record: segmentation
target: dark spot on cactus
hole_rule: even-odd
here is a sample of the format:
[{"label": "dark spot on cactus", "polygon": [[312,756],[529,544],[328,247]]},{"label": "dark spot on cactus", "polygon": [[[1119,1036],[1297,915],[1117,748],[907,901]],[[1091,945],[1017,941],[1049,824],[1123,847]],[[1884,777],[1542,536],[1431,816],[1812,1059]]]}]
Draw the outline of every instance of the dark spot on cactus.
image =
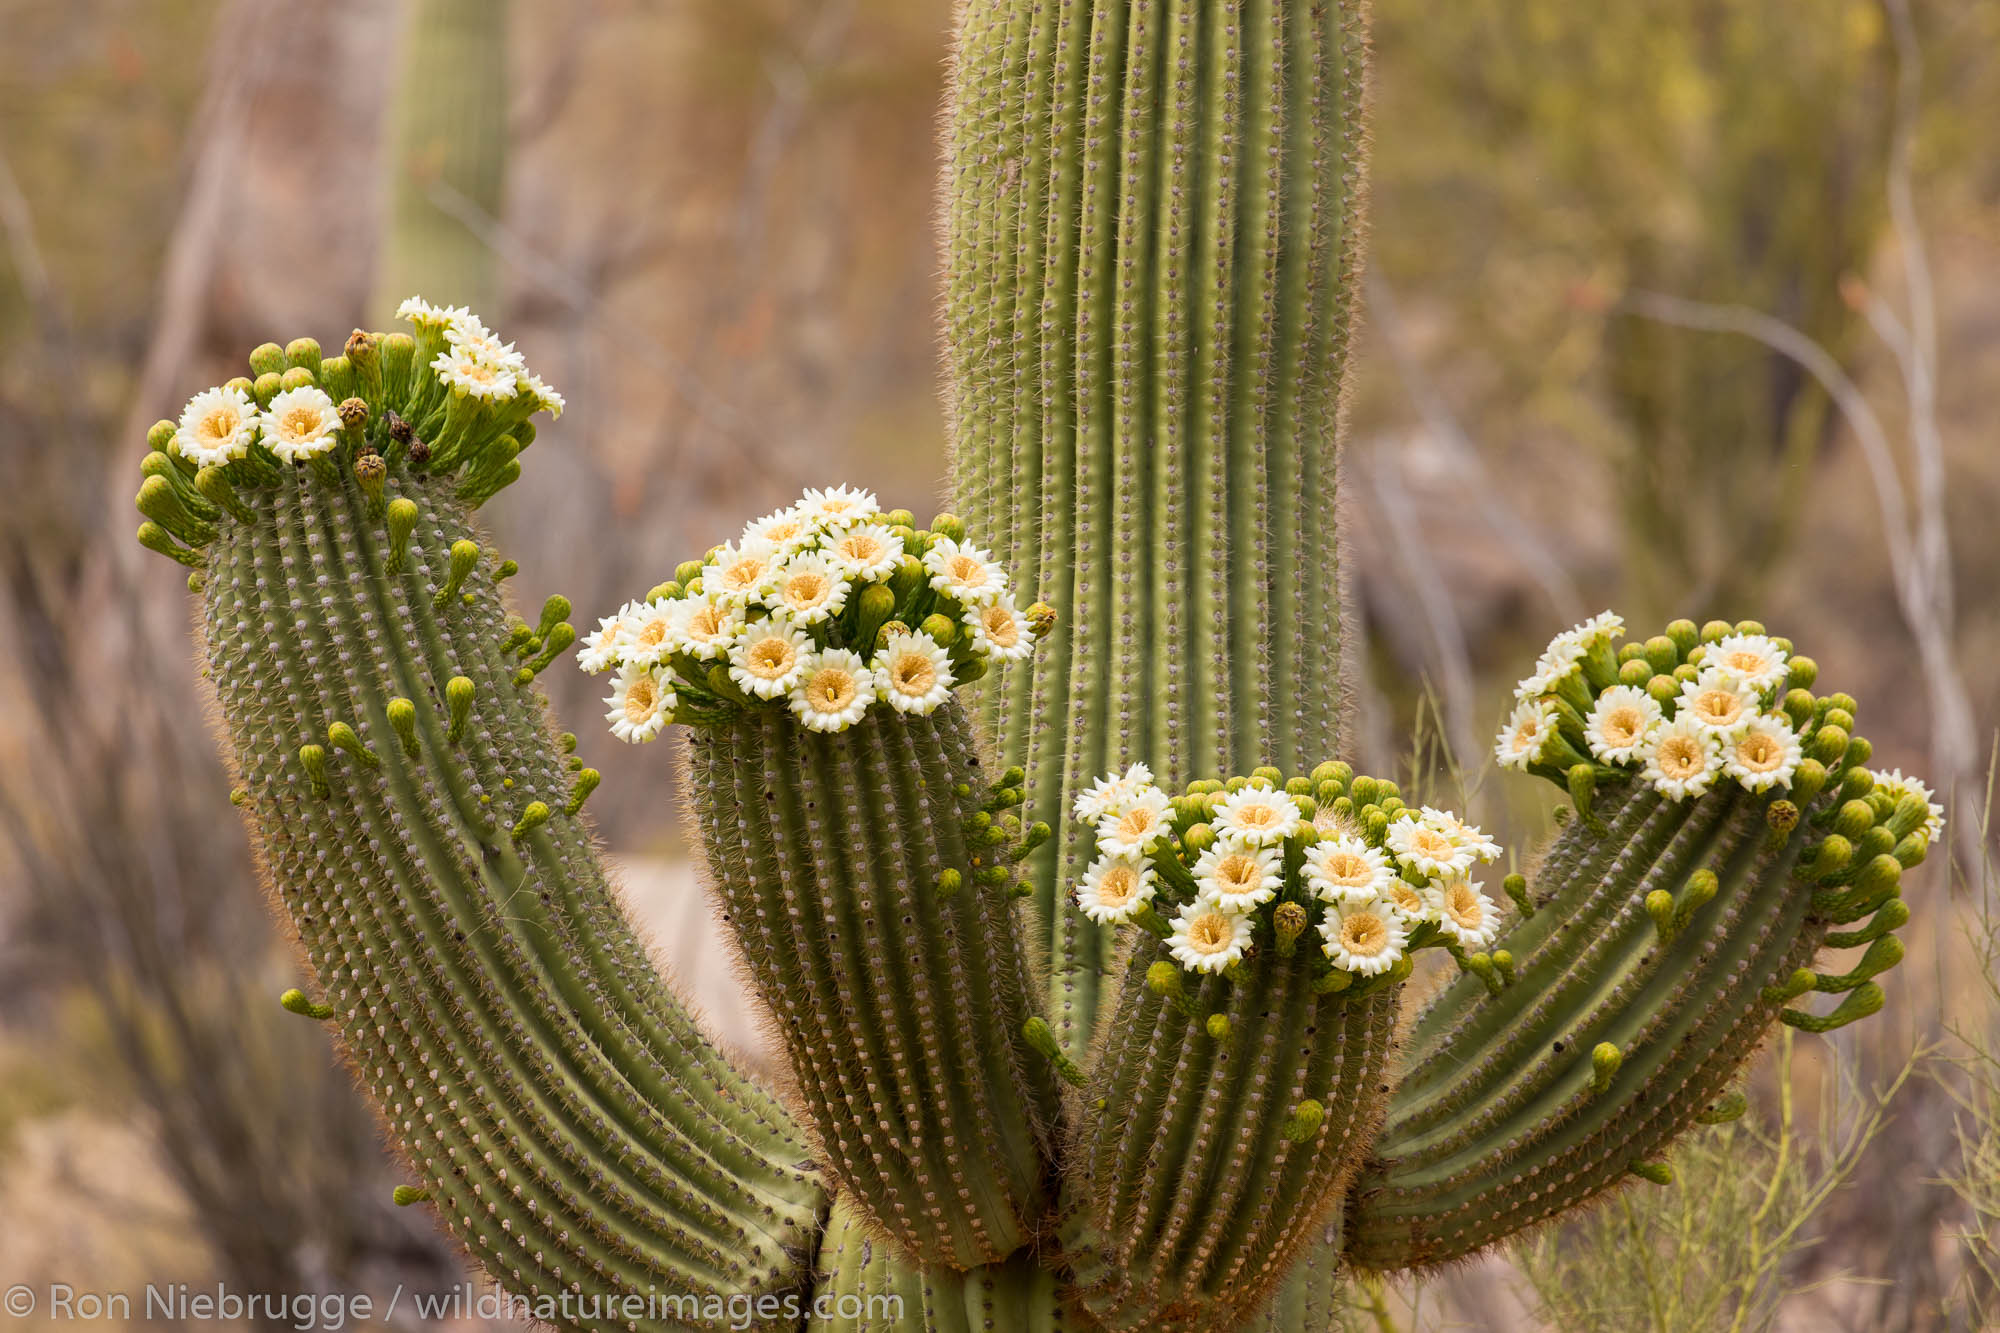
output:
[{"label": "dark spot on cactus", "polygon": [[1564,1048],[1564,1042],[1558,1040],[1553,1042],[1552,1048],[1555,1053],[1561,1053]]}]

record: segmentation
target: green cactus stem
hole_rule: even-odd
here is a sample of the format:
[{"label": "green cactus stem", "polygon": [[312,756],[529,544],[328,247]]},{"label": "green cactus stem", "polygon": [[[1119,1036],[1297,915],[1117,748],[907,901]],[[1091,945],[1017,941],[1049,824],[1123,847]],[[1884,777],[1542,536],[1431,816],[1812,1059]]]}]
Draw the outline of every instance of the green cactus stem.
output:
[{"label": "green cactus stem", "polygon": [[909,1264],[871,1229],[862,1211],[844,1197],[837,1197],[821,1243],[813,1306],[806,1325],[809,1333],[890,1333],[894,1330],[923,1329],[935,1333],[986,1333],[997,1329],[1015,1333],[1063,1333],[1081,1328],[1060,1306],[1055,1275],[1025,1250],[1003,1263],[963,1272],[947,1269],[918,1269]]},{"label": "green cactus stem", "polygon": [[[603,1303],[667,1293],[719,1298],[798,1291],[807,1282],[824,1199],[800,1128],[712,1047],[650,966],[643,944],[619,910],[583,824],[566,811],[570,777],[538,693],[517,687],[499,651],[508,615],[490,573],[453,564],[474,536],[452,472],[417,468],[388,434],[388,411],[420,417],[439,388],[392,336],[357,335],[365,371],[295,342],[282,375],[262,348],[252,367],[286,382],[251,420],[249,394],[212,391],[150,436],[168,467],[219,466],[252,519],[220,518],[206,546],[202,640],[250,826],[274,892],[296,930],[323,1001],[287,996],[287,1007],[330,1019],[442,1222],[511,1290],[534,1297]],[[417,517],[401,531],[403,559],[392,572],[387,514],[375,517],[350,462],[364,448],[385,460],[385,482]],[[467,460],[509,408],[434,403]],[[360,379],[375,404],[351,434],[331,409]],[[561,1321],[582,1328],[623,1324],[575,1310]],[[463,594],[440,605],[435,591],[456,574]]]},{"label": "green cactus stem", "polygon": [[[1359,0],[1297,5],[1283,0],[972,1],[961,10],[944,183],[954,500],[1012,569],[1066,609],[1065,624],[1030,666],[1007,669],[989,704],[1005,760],[1027,769],[1030,817],[1053,823],[1092,776],[1145,757],[1169,780],[1272,763],[1296,771],[1335,751],[1342,644],[1334,512],[1334,441],[1359,263],[1365,37]],[[1072,830],[1036,862],[1034,881],[1053,966],[1051,1022],[1075,1058],[1084,1057],[1109,957],[1102,930],[1058,903],[1089,861],[1089,839]]]},{"label": "green cactus stem", "polygon": [[[1546,655],[1500,741],[1501,757],[1573,792],[1574,754],[1595,765],[1594,819],[1571,818],[1548,852],[1530,894],[1536,910],[1496,942],[1516,959],[1517,983],[1496,993],[1462,978],[1445,988],[1416,1022],[1374,1158],[1352,1188],[1344,1236],[1351,1263],[1376,1270],[1443,1264],[1565,1213],[1630,1176],[1670,1184],[1663,1156],[1680,1134],[1730,1102],[1730,1084],[1776,1020],[1823,1031],[1871,1014],[1883,1001],[1875,978],[1902,956],[1890,930],[1908,915],[1896,899],[1902,866],[1884,851],[1855,870],[1852,857],[1823,854],[1835,840],[1885,847],[1929,825],[1928,798],[1898,780],[1876,799],[1841,800],[1842,791],[1873,792],[1878,778],[1854,767],[1867,747],[1848,738],[1854,702],[1844,694],[1815,699],[1804,688],[1816,669],[1750,623],[1705,631],[1684,622],[1614,657],[1608,635],[1585,627]],[[1835,925],[1880,911],[1887,922],[1851,973],[1824,979],[1808,967]],[[1828,1015],[1785,1007],[1812,990],[1844,998]],[[1641,718],[1649,758],[1626,739]]]},{"label": "green cactus stem", "polygon": [[973,880],[949,895],[934,888],[948,869],[968,875],[985,848],[973,832],[979,762],[962,708],[950,703],[925,718],[878,710],[841,732],[811,733],[781,710],[759,710],[694,730],[689,740],[693,798],[726,920],[790,1061],[805,1118],[819,1141],[825,1170],[866,1214],[874,1230],[926,1264],[964,1268],[1001,1261],[1035,1240],[1046,1225],[1046,1177],[1058,1100],[1052,1070],[1022,1035],[1031,988],[1007,890]]}]

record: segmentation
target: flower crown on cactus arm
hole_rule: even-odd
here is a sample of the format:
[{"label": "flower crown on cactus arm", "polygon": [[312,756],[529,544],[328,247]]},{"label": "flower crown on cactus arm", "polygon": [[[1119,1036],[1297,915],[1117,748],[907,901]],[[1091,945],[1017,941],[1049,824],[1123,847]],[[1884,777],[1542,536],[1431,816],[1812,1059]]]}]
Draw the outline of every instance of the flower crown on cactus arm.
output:
[{"label": "flower crown on cactus arm", "polygon": [[[1325,961],[1321,993],[1394,983],[1410,974],[1410,955],[1425,947],[1441,947],[1486,977],[1499,974],[1485,950],[1499,934],[1500,910],[1470,875],[1476,864],[1498,859],[1499,845],[1449,811],[1406,806],[1394,783],[1355,774],[1346,763],[1330,762],[1290,780],[1274,767],[1224,781],[1199,780],[1171,799],[1155,785],[1144,763],[1100,779],[1074,802],[1075,817],[1095,830],[1100,854],[1072,890],[1077,909],[1101,925],[1132,923],[1158,936],[1181,971],[1242,977],[1260,948],[1291,957],[1310,930]],[[1179,982],[1162,959],[1149,983],[1178,990]]]},{"label": "flower crown on cactus arm", "polygon": [[248,358],[255,378],[239,377],[191,397],[177,422],[162,420],[151,427],[137,506],[146,520],[137,534],[142,545],[199,570],[224,517],[251,522],[254,512],[239,492],[269,490],[300,468],[323,482],[349,468],[379,518],[386,508],[392,547],[401,548],[416,521],[415,505],[385,499],[392,472],[457,480],[458,499],[475,507],[520,476],[519,453],[533,442],[535,413],[562,414],[564,398],[529,371],[523,357],[467,309],[439,308],[413,297],[397,311],[415,333],[353,332],[340,355],[326,358],[313,338],[261,345]]},{"label": "flower crown on cactus arm", "polygon": [[1054,627],[1055,611],[1043,603],[1021,610],[1004,569],[968,539],[962,522],[946,513],[921,530],[908,510],[883,512],[871,491],[838,486],[807,490],[798,503],[748,523],[740,537],[678,567],[674,578],[603,619],[579,650],[579,664],[588,672],[616,671],[606,717],[615,736],[634,744],[655,739],[670,720],[699,724],[745,708],[787,709],[807,730],[845,731],[874,707],[925,717],[994,664],[1020,660]]}]

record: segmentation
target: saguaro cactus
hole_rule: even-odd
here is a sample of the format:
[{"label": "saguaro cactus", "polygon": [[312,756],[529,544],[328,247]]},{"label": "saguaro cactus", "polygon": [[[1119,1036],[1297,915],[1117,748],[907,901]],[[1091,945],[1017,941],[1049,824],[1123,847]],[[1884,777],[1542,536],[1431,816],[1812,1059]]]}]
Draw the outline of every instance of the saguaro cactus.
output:
[{"label": "saguaro cactus", "polygon": [[[501,562],[472,527],[471,510],[519,475],[534,415],[563,401],[469,311],[404,303],[414,334],[357,333],[330,359],[309,338],[252,352],[253,376],[205,392],[148,437],[140,541],[190,566],[239,797],[321,994],[283,1002],[338,1026],[428,1199],[481,1263],[549,1323],[592,1330],[717,1320],[785,1328],[1309,1329],[1329,1323],[1340,1269],[1432,1266],[1562,1214],[1630,1174],[1665,1182],[1674,1136],[1733,1107],[1728,1084],[1773,1021],[1822,1031],[1874,1012],[1899,951],[1900,879],[1938,835],[1938,811],[1915,780],[1870,772],[1851,697],[1812,694],[1817,668],[1754,622],[1673,625],[1635,644],[1609,612],[1556,638],[1523,684],[1495,754],[1567,793],[1566,823],[1533,879],[1506,876],[1512,923],[1473,877],[1500,850],[1476,829],[1334,759],[1339,641],[1333,445],[1357,225],[1361,39],[1354,5],[977,0],[963,12],[948,198],[956,470],[972,521],[883,511],[865,491],[812,490],[576,636],[559,597],[531,624],[505,611]],[[535,677],[574,645],[585,670],[614,671],[605,720],[628,742],[686,724],[688,788],[718,906],[787,1058],[782,1091],[762,1090],[701,1038],[615,907],[581,819],[596,778],[547,727]],[[1396,1049],[1402,985],[1427,947],[1459,970]],[[1838,976],[1810,968],[1826,946],[1866,951]],[[1840,997],[1828,1014],[1790,1006],[1813,990]],[[974,728],[966,692],[982,693],[991,736]],[[1020,604],[1009,570],[1056,606]]]}]

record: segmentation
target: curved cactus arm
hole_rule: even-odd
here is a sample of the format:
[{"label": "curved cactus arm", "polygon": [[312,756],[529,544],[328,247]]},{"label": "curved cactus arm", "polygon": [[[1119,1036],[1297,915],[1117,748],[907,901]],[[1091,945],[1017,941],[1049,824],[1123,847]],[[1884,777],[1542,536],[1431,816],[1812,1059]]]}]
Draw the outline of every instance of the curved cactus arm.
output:
[{"label": "curved cactus arm", "polygon": [[[1297,771],[1334,752],[1341,639],[1334,511],[1334,439],[1359,261],[1364,33],[1359,0],[1141,0],[1133,4],[975,0],[961,9],[946,171],[946,340],[951,366],[954,500],[1030,583],[1065,606],[1065,627],[1030,666],[1006,670],[990,701],[1005,760],[1028,769],[1031,816],[1053,823],[1092,775],[1146,757],[1170,780],[1273,763]],[[1089,860],[1089,839],[1073,831],[1034,864],[1040,916],[1053,960],[1052,1023],[1073,1057],[1086,1051],[1108,958],[1102,932],[1059,901]]]},{"label": "curved cactus arm", "polygon": [[585,652],[586,667],[618,670],[613,702],[642,700],[643,727],[622,710],[613,727],[637,741],[655,733],[662,703],[690,726],[690,792],[724,916],[795,1075],[799,1105],[830,1175],[876,1230],[920,1263],[964,1268],[999,1262],[1044,1234],[1052,1206],[1053,1138],[1060,1107],[1054,1070],[1026,1037],[1033,986],[1016,923],[1015,862],[1047,831],[1019,829],[1020,772],[989,778],[954,686],[1032,648],[1046,609],[1020,611],[1001,568],[973,546],[950,514],[919,530],[905,512],[882,515],[869,493],[836,487],[750,524],[742,538],[678,568],[675,578],[611,617]]},{"label": "curved cactus arm", "polygon": [[920,1328],[936,1333],[982,1333],[986,1330],[1007,1330],[1011,1333],[1059,1333],[1079,1327],[1060,1305],[1055,1275],[1026,1251],[1003,1263],[966,1271],[915,1268],[875,1234],[860,1209],[843,1196],[836,1199],[821,1246],[813,1304],[806,1325],[809,1333],[888,1333],[892,1330]]},{"label": "curved cactus arm", "polygon": [[408,5],[396,84],[386,112],[386,221],[370,318],[386,320],[404,295],[420,291],[442,304],[490,310],[498,298],[497,268],[491,247],[471,230],[460,212],[468,207],[491,218],[502,214],[509,125],[507,39],[510,6],[503,0],[414,0]]},{"label": "curved cactus arm", "polygon": [[[1498,909],[1470,878],[1475,861],[1497,858],[1499,846],[1448,812],[1407,808],[1394,786],[1331,762],[1289,780],[1272,767],[1243,778],[1198,781],[1170,799],[1137,767],[1099,782],[1079,803],[1078,818],[1094,827],[1100,855],[1075,891],[1080,909],[1099,922],[1127,926],[1137,935],[1116,1009],[1103,1025],[1066,1160],[1063,1257],[1077,1304],[1105,1329],[1238,1327],[1266,1305],[1300,1254],[1316,1244],[1378,1126],[1401,989],[1418,949],[1482,947],[1498,927]],[[1303,1309],[1314,1293],[1310,1265],[1279,1307]]]},{"label": "curved cactus arm", "polygon": [[[1923,859],[1927,799],[1875,783],[1865,741],[1852,737],[1853,699],[1809,693],[1816,669],[1752,626],[1677,624],[1615,661],[1601,642],[1582,665],[1524,681],[1524,705],[1501,748],[1568,790],[1577,803],[1530,888],[1518,879],[1508,887],[1529,912],[1490,952],[1500,984],[1463,977],[1445,989],[1415,1024],[1383,1134],[1350,1196],[1344,1243],[1351,1262],[1370,1269],[1424,1267],[1452,1260],[1564,1213],[1630,1177],[1670,1182],[1665,1156],[1677,1136],[1727,1103],[1732,1080],[1777,1019],[1810,1028],[1834,1027],[1875,1011],[1883,997],[1874,977],[1902,956],[1891,932],[1908,914],[1896,897],[1902,867]],[[1769,669],[1748,684],[1722,675],[1731,644],[1756,641]],[[1870,947],[1852,972],[1821,978],[1808,967],[1823,945]],[[1842,997],[1827,1017],[1786,1006],[1813,989]],[[1684,743],[1697,788],[1675,792],[1675,745]],[[1870,915],[1875,923],[1850,933],[1829,933]],[[1628,756],[1627,737],[1650,737]]]},{"label": "curved cactus arm", "polygon": [[[546,1302],[550,1322],[577,1327],[622,1326],[609,1303],[672,1294],[719,1298],[794,1290],[806,1280],[824,1201],[804,1138],[775,1100],[736,1071],[664,986],[615,901],[578,810],[596,775],[578,768],[550,732],[534,673],[569,637],[562,599],[552,599],[537,630],[509,620],[499,585],[506,572],[471,530],[467,505],[507,473],[536,406],[559,401],[524,372],[512,399],[453,394],[407,336],[356,335],[348,356],[323,359],[310,339],[252,354],[257,377],[199,396],[180,425],[155,426],[140,505],[184,560],[200,565],[204,650],[245,812],[276,900],[294,926],[324,998],[286,1006],[331,1019],[440,1218],[503,1286]],[[440,322],[420,340],[443,344]],[[429,440],[408,425],[436,423]]]}]

